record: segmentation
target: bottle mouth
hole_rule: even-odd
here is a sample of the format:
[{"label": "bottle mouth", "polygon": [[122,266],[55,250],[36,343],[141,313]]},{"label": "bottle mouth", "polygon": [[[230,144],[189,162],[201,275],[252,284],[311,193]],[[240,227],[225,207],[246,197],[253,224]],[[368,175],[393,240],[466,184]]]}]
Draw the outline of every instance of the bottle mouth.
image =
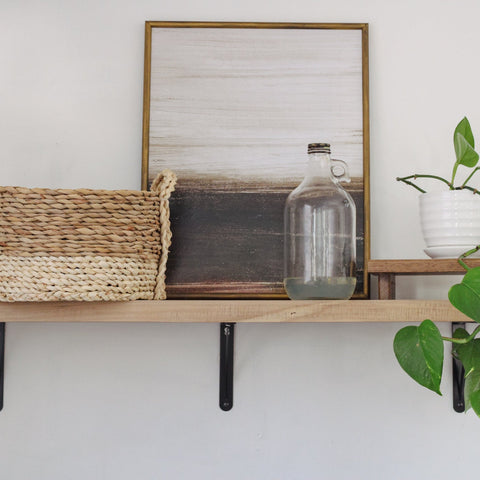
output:
[{"label": "bottle mouth", "polygon": [[308,144],[308,154],[313,153],[326,153],[330,154],[331,152],[329,143],[312,143]]}]

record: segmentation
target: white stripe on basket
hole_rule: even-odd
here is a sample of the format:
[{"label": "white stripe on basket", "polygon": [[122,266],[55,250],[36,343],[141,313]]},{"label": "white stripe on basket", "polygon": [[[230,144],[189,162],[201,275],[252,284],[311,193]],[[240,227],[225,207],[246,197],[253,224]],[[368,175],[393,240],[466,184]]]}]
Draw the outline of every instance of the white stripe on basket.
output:
[{"label": "white stripe on basket", "polygon": [[153,299],[158,270],[158,261],[149,259],[143,261],[138,258],[96,256],[74,257],[29,257],[0,255],[0,301],[26,301],[43,300],[110,301],[146,299]]}]

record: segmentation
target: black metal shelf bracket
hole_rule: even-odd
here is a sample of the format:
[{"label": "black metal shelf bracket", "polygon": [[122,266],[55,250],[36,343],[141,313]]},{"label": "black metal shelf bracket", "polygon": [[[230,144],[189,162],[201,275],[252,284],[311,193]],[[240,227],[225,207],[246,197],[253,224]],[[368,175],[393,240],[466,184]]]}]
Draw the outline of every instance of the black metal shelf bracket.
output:
[{"label": "black metal shelf bracket", "polygon": [[219,405],[222,410],[227,411],[231,410],[233,406],[233,378],[234,356],[234,327],[235,323],[220,323],[220,344],[219,395]]},{"label": "black metal shelf bracket", "polygon": [[[452,364],[452,372],[453,394],[453,407],[456,412],[461,413],[465,411],[464,389],[465,379],[465,373],[464,368],[461,362],[457,359],[453,357]],[[459,327],[465,329],[465,322],[453,322],[452,325],[452,336]]]},{"label": "black metal shelf bracket", "polygon": [[4,369],[5,347],[5,323],[0,323],[0,412],[3,408],[4,390]]}]

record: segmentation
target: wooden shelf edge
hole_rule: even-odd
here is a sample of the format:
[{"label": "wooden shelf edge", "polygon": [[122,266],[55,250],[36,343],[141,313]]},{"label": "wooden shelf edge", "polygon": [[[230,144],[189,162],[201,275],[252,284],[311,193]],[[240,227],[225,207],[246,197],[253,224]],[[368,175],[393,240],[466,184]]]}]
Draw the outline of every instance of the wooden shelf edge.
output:
[{"label": "wooden shelf edge", "polygon": [[226,322],[249,323],[330,323],[388,322],[420,322],[427,318],[435,322],[462,322],[470,320],[452,307],[448,301],[424,300],[373,300],[319,301],[261,300],[168,300],[164,301],[103,302],[30,302],[0,303],[0,322],[128,322],[189,323],[217,323]]},{"label": "wooden shelf edge", "polygon": [[[367,269],[370,274],[390,273],[395,274],[432,274],[465,273],[465,269],[458,263],[457,259],[394,259],[390,260],[369,260],[367,264]],[[473,267],[480,266],[480,259],[467,259],[465,262],[468,266]]]}]

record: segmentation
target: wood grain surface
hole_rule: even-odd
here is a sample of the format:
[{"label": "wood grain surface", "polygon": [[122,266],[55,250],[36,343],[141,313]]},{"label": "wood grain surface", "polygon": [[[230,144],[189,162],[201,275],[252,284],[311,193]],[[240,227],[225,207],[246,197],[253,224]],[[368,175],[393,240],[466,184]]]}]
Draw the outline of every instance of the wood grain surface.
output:
[{"label": "wood grain surface", "polygon": [[163,301],[104,302],[34,302],[0,303],[0,318],[2,322],[151,322],[174,323],[219,323],[223,322],[268,323],[334,323],[357,322],[420,322],[427,318],[437,322],[468,322],[468,318],[452,307],[448,301],[401,300],[298,301],[278,300],[167,300]]},{"label": "wood grain surface", "polygon": [[[437,274],[460,273],[465,273],[465,269],[458,263],[457,259],[412,259],[376,260],[368,260],[368,271],[373,274],[380,273],[413,274],[419,275],[426,274]],[[480,266],[480,259],[466,259],[465,262],[468,266],[473,267]]]}]

